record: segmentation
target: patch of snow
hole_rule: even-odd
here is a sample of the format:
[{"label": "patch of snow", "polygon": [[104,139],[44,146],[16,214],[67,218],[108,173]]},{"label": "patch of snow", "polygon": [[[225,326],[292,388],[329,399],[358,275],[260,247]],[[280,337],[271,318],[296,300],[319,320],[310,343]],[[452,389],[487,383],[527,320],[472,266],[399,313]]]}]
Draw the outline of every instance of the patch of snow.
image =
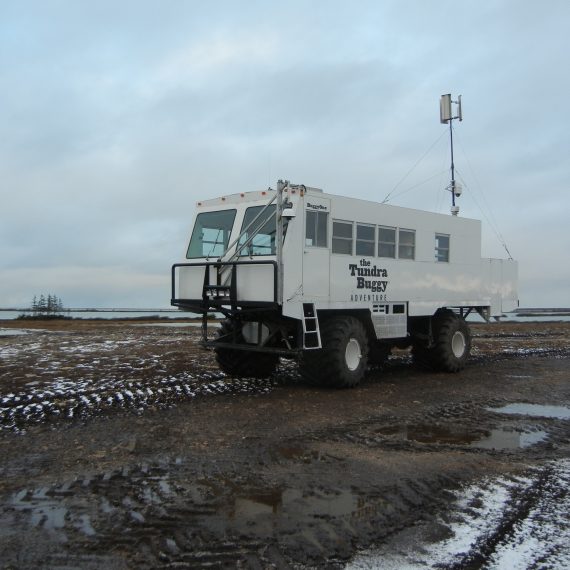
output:
[{"label": "patch of snow", "polygon": [[[377,568],[388,570],[414,570],[438,567],[470,567],[469,562],[477,559],[475,566],[493,570],[521,570],[529,568],[548,568],[552,570],[565,570],[570,567],[570,521],[568,517],[570,510],[570,459],[548,464],[528,478],[519,478],[512,480],[501,478],[470,486],[460,492],[450,510],[439,518],[439,524],[447,526],[452,534],[450,538],[436,542],[422,541],[421,529],[412,532],[406,537],[396,535],[381,547],[360,553],[345,567],[350,570],[361,570]],[[538,496],[529,502],[530,508],[521,514],[515,512],[520,496],[538,489]],[[446,520],[453,521],[446,525]]]},{"label": "patch of snow", "polygon": [[25,335],[30,334],[30,331],[25,329],[7,328],[0,328],[0,337],[7,336],[14,336]]},{"label": "patch of snow", "polygon": [[498,408],[488,408],[489,411],[500,413],[509,414],[526,415],[536,417],[543,417],[561,419],[570,419],[570,408],[562,406],[519,403],[514,403]]}]

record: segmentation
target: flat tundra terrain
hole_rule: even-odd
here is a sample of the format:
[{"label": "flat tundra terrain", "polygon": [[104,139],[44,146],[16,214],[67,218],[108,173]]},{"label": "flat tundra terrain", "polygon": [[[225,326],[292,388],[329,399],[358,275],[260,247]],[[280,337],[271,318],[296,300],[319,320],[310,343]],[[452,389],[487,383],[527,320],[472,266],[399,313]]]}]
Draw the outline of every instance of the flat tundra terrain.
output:
[{"label": "flat tundra terrain", "polygon": [[187,322],[69,321],[0,321],[0,568],[110,568],[522,568],[570,568],[570,322],[473,324],[473,355],[466,369],[459,374],[431,373],[414,368],[408,351],[394,352],[383,369],[372,369],[363,385],[351,390],[331,390],[303,385],[294,362],[282,360],[276,374],[265,380],[228,378],[217,369],[213,354],[199,349],[199,329]]}]

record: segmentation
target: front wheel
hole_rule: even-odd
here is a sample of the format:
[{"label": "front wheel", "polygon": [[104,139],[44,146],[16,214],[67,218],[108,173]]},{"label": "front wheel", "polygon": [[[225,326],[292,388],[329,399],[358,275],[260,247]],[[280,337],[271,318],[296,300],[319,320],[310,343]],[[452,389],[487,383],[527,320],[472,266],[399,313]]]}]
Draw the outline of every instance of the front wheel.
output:
[{"label": "front wheel", "polygon": [[[224,347],[220,347],[215,349],[216,358],[219,368],[225,373],[230,376],[240,378],[244,377],[265,378],[270,376],[275,370],[279,360],[278,355],[269,353],[261,352],[238,350]],[[234,328],[236,329],[236,342],[245,342],[241,330],[241,324],[230,319],[226,319],[221,323],[221,327],[217,337],[227,342],[233,339]]]},{"label": "front wheel", "polygon": [[300,364],[300,369],[303,379],[312,384],[342,388],[354,387],[360,383],[366,373],[368,362],[369,344],[367,335],[362,322],[353,317],[336,317],[325,320],[321,326],[321,333],[322,349],[305,351]]}]

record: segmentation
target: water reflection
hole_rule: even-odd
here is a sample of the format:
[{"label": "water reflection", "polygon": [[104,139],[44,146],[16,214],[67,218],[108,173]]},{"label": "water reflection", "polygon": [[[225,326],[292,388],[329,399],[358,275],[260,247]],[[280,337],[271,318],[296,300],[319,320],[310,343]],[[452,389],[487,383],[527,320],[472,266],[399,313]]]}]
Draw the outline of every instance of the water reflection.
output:
[{"label": "water reflection", "polygon": [[486,430],[474,430],[466,428],[453,426],[437,426],[422,424],[415,425],[402,425],[385,427],[378,430],[379,434],[400,440],[409,441],[425,444],[442,444],[467,446],[472,448],[504,450],[524,448],[546,439],[547,433],[543,431],[536,431],[529,433],[523,433],[511,430],[498,429]]}]

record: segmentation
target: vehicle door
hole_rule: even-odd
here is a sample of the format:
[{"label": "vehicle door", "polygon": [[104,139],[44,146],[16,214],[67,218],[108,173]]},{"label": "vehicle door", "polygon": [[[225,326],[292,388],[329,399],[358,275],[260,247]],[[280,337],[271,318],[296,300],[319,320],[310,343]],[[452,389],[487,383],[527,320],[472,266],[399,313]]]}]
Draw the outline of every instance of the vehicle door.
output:
[{"label": "vehicle door", "polygon": [[303,293],[304,297],[328,298],[330,293],[330,200],[318,197],[307,196],[304,203],[305,207],[304,211],[305,221],[303,249]]}]

